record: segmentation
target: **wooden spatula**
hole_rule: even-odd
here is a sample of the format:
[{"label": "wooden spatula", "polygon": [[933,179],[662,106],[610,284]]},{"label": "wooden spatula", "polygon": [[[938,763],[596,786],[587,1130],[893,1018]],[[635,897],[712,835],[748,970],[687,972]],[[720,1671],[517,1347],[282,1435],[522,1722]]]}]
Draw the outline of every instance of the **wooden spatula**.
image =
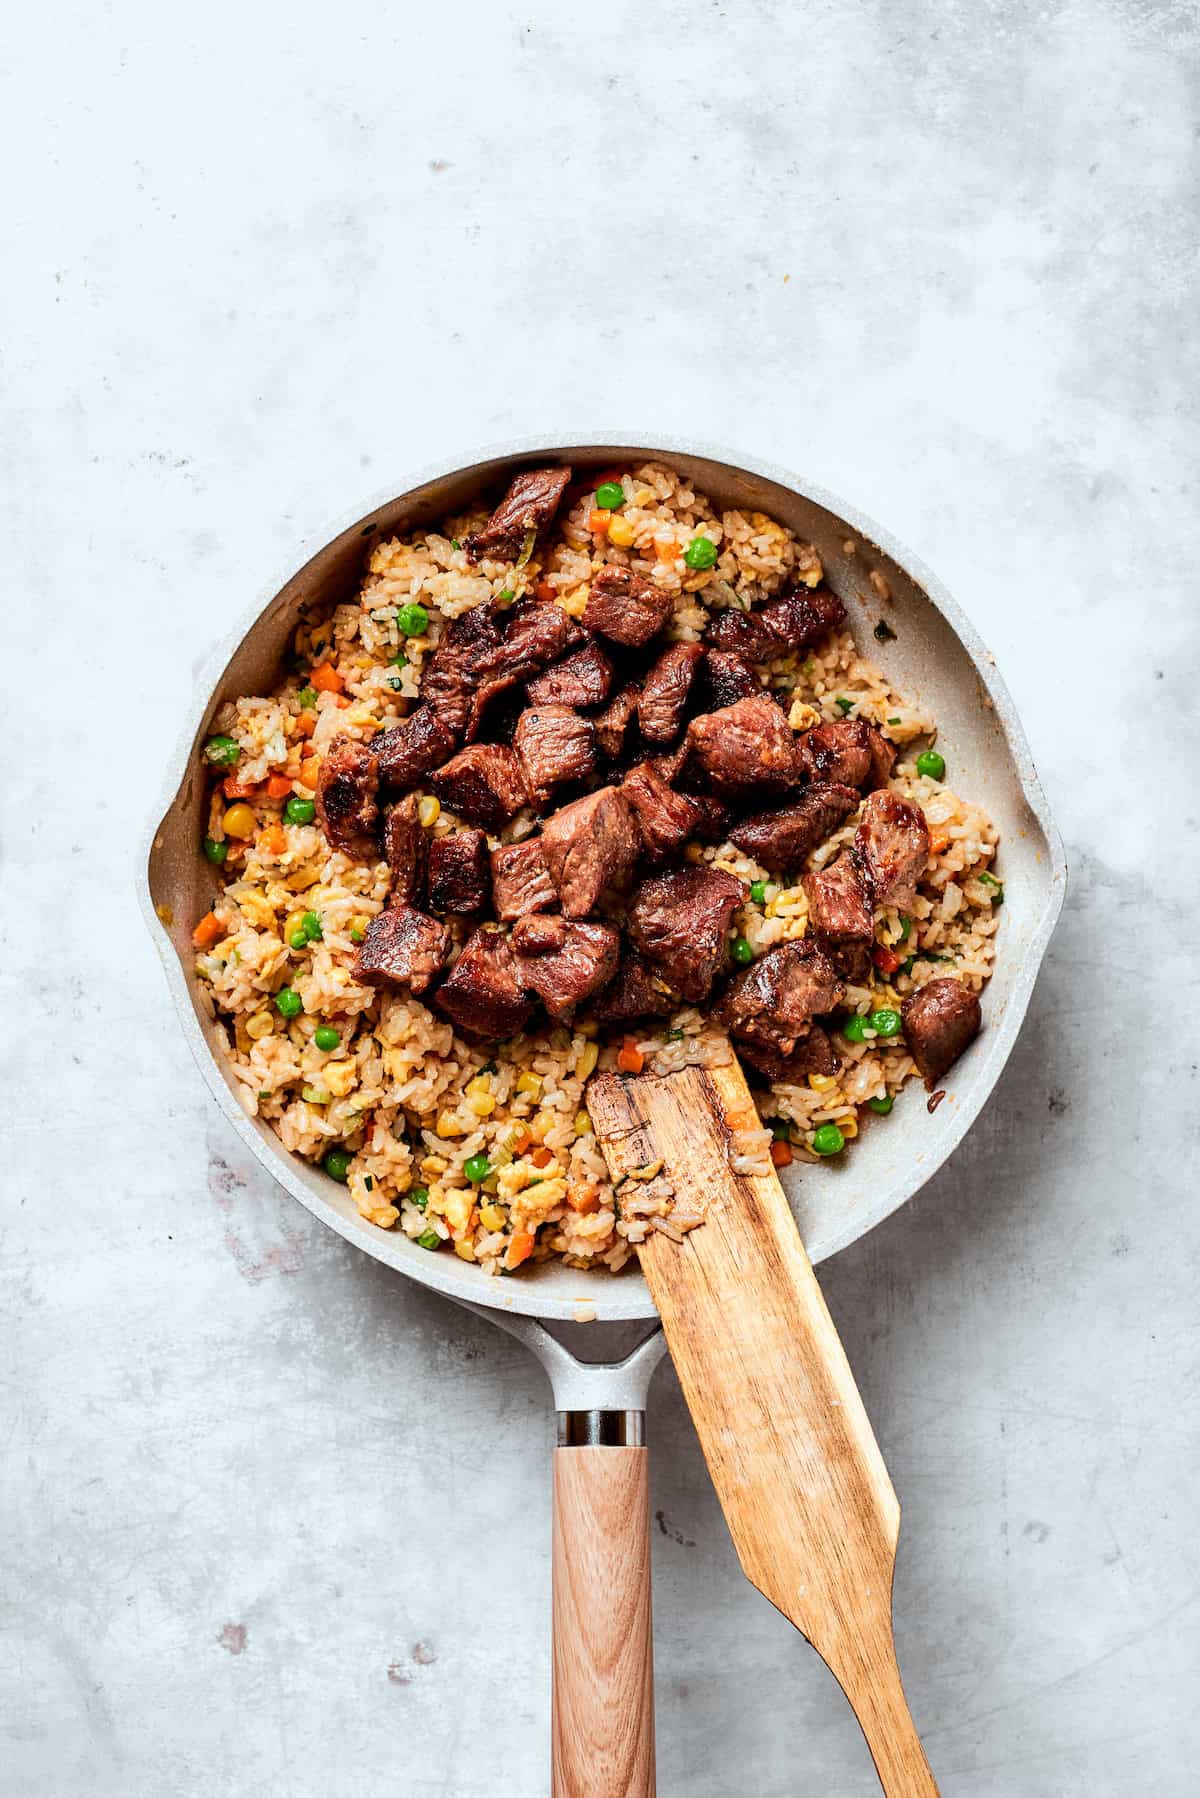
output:
[{"label": "wooden spatula", "polygon": [[937,1789],[905,1699],[894,1650],[891,1597],[900,1508],[853,1378],[776,1173],[736,1174],[731,1164],[732,1134],[761,1127],[741,1069],[732,1061],[707,1069],[689,1066],[661,1077],[599,1075],[589,1085],[588,1107],[614,1181],[660,1160],[676,1194],[676,1211],[703,1211],[706,1221],[678,1242],[653,1230],[640,1250],[641,1265],[660,1313],[670,1351],[746,1577],[803,1632],[836,1677],[857,1714],[887,1798],[937,1798]]}]

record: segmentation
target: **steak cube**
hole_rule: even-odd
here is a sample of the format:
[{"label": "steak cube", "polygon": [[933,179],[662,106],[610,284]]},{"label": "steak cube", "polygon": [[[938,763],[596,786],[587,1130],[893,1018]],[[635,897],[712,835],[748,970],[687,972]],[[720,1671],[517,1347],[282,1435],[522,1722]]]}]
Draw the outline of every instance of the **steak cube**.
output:
[{"label": "steak cube", "polygon": [[804,876],[802,884],[808,900],[810,929],[817,935],[831,943],[870,943],[873,938],[873,909],[859,861],[853,850],[845,849],[825,869]]},{"label": "steak cube", "polygon": [[730,830],[730,840],[773,872],[787,872],[799,866],[809,854],[849,817],[859,804],[859,793],[852,787],[824,782],[805,788],[795,801],[781,807],[756,813],[737,822]]},{"label": "steak cube", "polygon": [[810,938],[785,942],[764,954],[736,975],[726,989],[715,1014],[734,1036],[750,1044],[749,1058],[771,1077],[780,1079],[789,1059],[815,1016],[830,1011],[839,1001],[845,989],[826,953]]},{"label": "steak cube", "polygon": [[387,812],[384,830],[384,855],[392,874],[390,903],[412,905],[419,903],[424,885],[428,838],[418,821],[416,796],[410,794]]},{"label": "steak cube", "polygon": [[646,675],[638,705],[638,720],[642,736],[649,742],[666,743],[671,742],[680,730],[696,671],[705,653],[697,643],[674,643],[661,653]]},{"label": "steak cube", "polygon": [[640,957],[630,949],[622,955],[617,971],[609,983],[598,996],[592,1009],[598,1021],[603,1024],[622,1023],[653,1016],[669,1016],[676,1008],[678,1000],[650,971]]},{"label": "steak cube", "polygon": [[958,981],[949,977],[929,981],[903,1001],[901,1011],[906,1044],[930,1092],[934,1088],[982,1028],[979,997]]},{"label": "steak cube", "polygon": [[522,712],[517,722],[513,743],[530,798],[536,804],[543,803],[557,785],[581,782],[595,767],[594,727],[567,705],[551,704],[531,707]]},{"label": "steak cube", "polygon": [[464,541],[464,549],[472,562],[484,555],[503,560],[513,559],[523,549],[528,532],[542,533],[552,521],[571,478],[571,468],[549,467],[523,471],[513,479],[504,497],[481,529],[468,535]]},{"label": "steak cube", "polygon": [[610,565],[600,570],[592,579],[583,618],[584,627],[617,642],[634,647],[643,645],[665,627],[674,609],[673,596],[645,576],[625,567]]},{"label": "steak cube", "polygon": [[436,994],[435,1003],[461,1030],[497,1040],[516,1034],[528,1020],[533,1007],[518,978],[517,962],[507,937],[495,931],[481,928],[470,937],[450,974]]},{"label": "steak cube", "polygon": [[512,921],[531,913],[542,913],[558,909],[558,894],[550,876],[540,838],[535,837],[493,850],[491,857],[494,908],[498,917],[505,921]]},{"label": "steak cube", "polygon": [[730,921],[747,894],[745,884],[722,871],[698,865],[649,878],[639,885],[630,904],[628,923],[630,937],[641,954],[684,999],[696,1002],[706,997],[716,974],[725,962]]},{"label": "steak cube", "polygon": [[582,918],[594,909],[604,889],[622,882],[634,868],[640,842],[628,804],[617,788],[609,785],[582,797],[552,815],[544,824],[541,839],[547,865],[566,917]]},{"label": "steak cube", "polygon": [[737,653],[709,647],[704,654],[705,710],[721,709],[735,703],[740,699],[753,696],[761,690],[761,685],[748,661]]},{"label": "steak cube", "polygon": [[470,822],[497,831],[527,802],[528,797],[516,753],[505,745],[477,744],[465,748],[439,769],[430,782],[433,791],[444,804]]},{"label": "steak cube", "polygon": [[370,921],[356,959],[355,975],[360,982],[371,985],[402,984],[408,986],[414,995],[426,991],[449,958],[451,940],[447,928],[437,920],[406,905],[397,905],[382,911]]},{"label": "steak cube", "polygon": [[420,686],[422,701],[433,711],[458,744],[469,727],[477,728],[484,710],[496,686],[494,660],[501,644],[501,633],[492,601],[473,607],[447,624],[423,673]]},{"label": "steak cube", "polygon": [[430,907],[434,910],[466,915],[481,910],[487,902],[491,888],[489,858],[485,833],[477,829],[465,829],[434,838],[428,847],[428,890]]},{"label": "steak cube", "polygon": [[598,643],[588,643],[528,682],[526,690],[529,698],[534,704],[561,704],[583,708],[602,704],[608,699],[614,677],[613,663]]},{"label": "steak cube", "polygon": [[374,752],[347,735],[334,740],[322,759],[316,792],[316,813],[325,835],[332,846],[360,859],[372,859],[379,853],[374,831],[378,814],[377,795],[379,780],[378,760]]},{"label": "steak cube", "polygon": [[673,791],[650,763],[641,763],[625,776],[620,789],[630,807],[647,857],[652,863],[661,864],[679,855],[689,837],[695,834],[703,815],[703,808],[696,800]]},{"label": "steak cube", "polygon": [[731,608],[720,611],[710,620],[705,633],[706,641],[714,647],[739,654],[756,663],[788,651],[806,648],[845,619],[845,607],[831,591],[823,587],[812,590],[800,586],[747,613]]},{"label": "steak cube", "polygon": [[904,909],[911,905],[920,878],[927,866],[930,853],[930,836],[924,813],[918,805],[882,789],[873,793],[865,800],[855,840],[855,845],[876,904]]},{"label": "steak cube", "polygon": [[737,1053],[770,1081],[800,1082],[812,1074],[828,1077],[835,1074],[841,1065],[829,1034],[819,1025],[814,1023],[806,1027],[798,1037],[791,1051],[785,1055],[766,1039],[744,1036],[736,1039]]},{"label": "steak cube", "polygon": [[380,778],[383,784],[402,791],[420,784],[453,753],[458,739],[455,732],[430,704],[422,704],[406,720],[375,737],[372,747],[378,761]]},{"label": "steak cube", "polygon": [[721,797],[744,800],[779,793],[798,783],[800,771],[794,736],[781,709],[764,694],[739,700],[734,705],[694,718],[687,729],[691,760]]},{"label": "steak cube", "polygon": [[517,923],[512,938],[520,981],[540,998],[550,1016],[557,1021],[570,1014],[576,1006],[609,980],[617,966],[620,940],[616,930],[603,924],[569,921],[563,918],[530,916]]}]

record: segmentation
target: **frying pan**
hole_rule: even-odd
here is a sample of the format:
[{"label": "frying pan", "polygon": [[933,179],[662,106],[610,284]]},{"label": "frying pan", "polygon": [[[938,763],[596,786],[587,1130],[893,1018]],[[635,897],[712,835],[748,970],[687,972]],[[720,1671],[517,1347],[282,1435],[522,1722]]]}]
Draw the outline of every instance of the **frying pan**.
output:
[{"label": "frying pan", "polygon": [[[842,1165],[792,1165],[784,1180],[810,1259],[816,1264],[862,1236],[919,1190],[952,1153],[988,1098],[1010,1054],[1065,894],[1066,862],[1019,721],[993,658],[945,587],[890,536],[853,507],[774,466],[733,458],[710,445],[650,437],[564,443],[531,437],[491,448],[473,461],[436,466],[343,524],[263,598],[216,652],[168,767],[160,813],[148,833],[139,874],[139,895],[183,1028],[204,1079],[229,1123],[265,1169],[314,1215],[374,1258],[500,1324],[537,1353],[552,1380],[561,1443],[641,1445],[647,1385],[664,1348],[648,1289],[636,1268],[614,1277],[543,1263],[512,1279],[498,1279],[452,1255],[432,1255],[401,1234],[381,1231],[360,1217],[344,1188],[284,1149],[270,1127],[246,1115],[193,969],[192,927],[210,905],[216,878],[198,850],[206,814],[207,782],[197,749],[217,708],[229,698],[272,690],[301,609],[340,603],[354,596],[373,545],[458,511],[524,465],[567,461],[577,470],[652,459],[669,462],[720,506],[765,512],[816,546],[858,643],[904,694],[933,713],[955,790],[986,808],[999,827],[1005,896],[995,970],[982,997],[984,1030],[949,1076],[947,1100],[930,1116],[915,1081],[899,1098],[886,1126],[864,1132]],[[880,642],[871,633],[882,616],[896,635]],[[596,1782],[594,1792],[628,1789]]]}]

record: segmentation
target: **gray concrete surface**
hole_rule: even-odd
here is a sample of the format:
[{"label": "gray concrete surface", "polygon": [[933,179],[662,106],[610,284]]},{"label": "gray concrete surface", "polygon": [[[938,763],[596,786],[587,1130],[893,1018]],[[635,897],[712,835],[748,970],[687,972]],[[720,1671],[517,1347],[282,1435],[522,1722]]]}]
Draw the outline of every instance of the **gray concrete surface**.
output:
[{"label": "gray concrete surface", "polygon": [[[957,5],[862,3],[455,7],[51,4],[8,17],[0,75],[7,222],[3,294],[3,1088],[3,1445],[0,1480],[0,1786],[31,1798],[479,1798],[546,1791],[550,1415],[540,1370],[497,1331],[383,1275],[237,1159],[183,1053],[131,895],[130,861],[176,721],[206,650],[303,536],[423,460],[508,433],[607,418],[628,428],[692,431],[809,472],[886,522],[948,580],[989,639],[1018,699],[1073,860],[1074,888],[1024,1035],[990,1110],[949,1168],[902,1214],[827,1269],[824,1281],[906,1510],[896,1595],[901,1663],[948,1798],[1182,1798],[1196,1790],[1198,1644],[1196,754],[1195,8],[1146,0]],[[660,1771],[663,1794],[868,1794],[874,1778],[846,1705],[810,1651],[740,1577],[670,1370],[652,1400]]]}]

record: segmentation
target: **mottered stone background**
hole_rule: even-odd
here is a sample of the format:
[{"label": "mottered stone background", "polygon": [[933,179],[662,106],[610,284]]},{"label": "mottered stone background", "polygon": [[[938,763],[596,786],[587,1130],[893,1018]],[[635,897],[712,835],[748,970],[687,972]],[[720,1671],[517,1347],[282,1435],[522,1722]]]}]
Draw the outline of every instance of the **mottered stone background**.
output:
[{"label": "mottered stone background", "polygon": [[[1196,1788],[1198,1667],[1196,769],[1195,11],[1180,0],[817,0],[813,3],[399,6],[48,4],[9,17],[0,83],[5,150],[2,465],[4,592],[2,1419],[0,1501],[0,1784],[23,1798],[521,1798],[547,1790],[550,1397],[541,1370],[498,1331],[397,1280],[324,1230],[239,1154],[188,1063],[133,897],[134,852],[203,658],[256,592],[332,520],[426,461],[524,430],[689,432],[798,468],[883,520],[948,580],[988,639],[1020,705],[1073,864],[1070,900],[1013,1061],[971,1139],[914,1203],[822,1273],[906,1512],[896,1591],[900,1658],[933,1764],[952,1798],[1183,1798]],[[874,1780],[852,1717],[818,1659],[740,1576],[670,1369],[657,1376],[651,1404],[660,1781],[663,1794],[867,1794]]]}]

